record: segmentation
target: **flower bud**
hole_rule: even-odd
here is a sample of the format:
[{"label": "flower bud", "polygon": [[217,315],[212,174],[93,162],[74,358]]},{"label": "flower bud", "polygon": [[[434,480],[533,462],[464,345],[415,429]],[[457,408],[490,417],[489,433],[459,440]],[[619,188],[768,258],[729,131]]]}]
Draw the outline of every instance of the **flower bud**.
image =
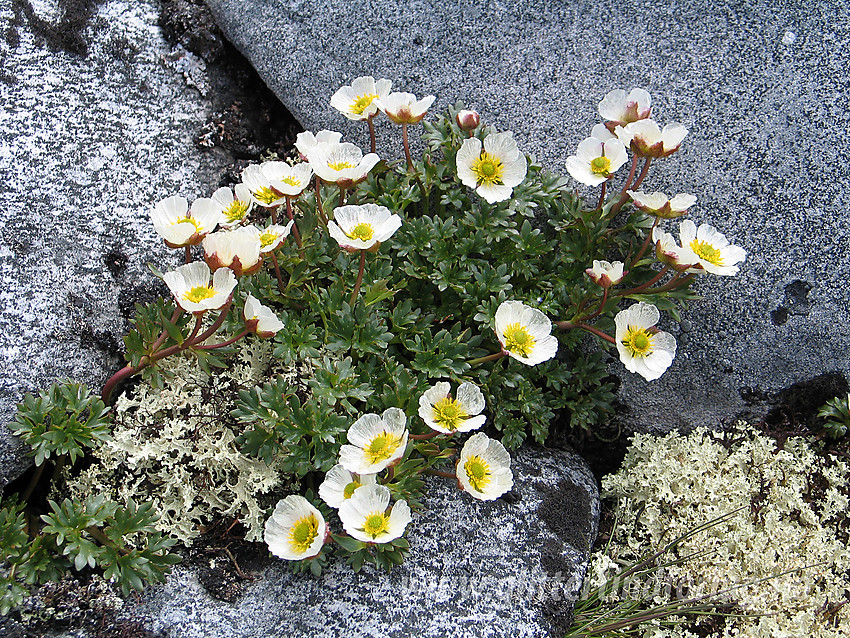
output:
[{"label": "flower bud", "polygon": [[460,129],[464,131],[471,131],[477,128],[480,123],[480,117],[477,112],[470,110],[460,110],[456,116],[456,121]]}]

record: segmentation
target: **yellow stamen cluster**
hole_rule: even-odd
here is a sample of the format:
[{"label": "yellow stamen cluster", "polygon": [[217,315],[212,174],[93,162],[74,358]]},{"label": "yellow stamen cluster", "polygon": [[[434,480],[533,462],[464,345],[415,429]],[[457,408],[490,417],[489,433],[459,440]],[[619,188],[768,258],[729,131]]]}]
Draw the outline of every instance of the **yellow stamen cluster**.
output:
[{"label": "yellow stamen cluster", "polygon": [[630,326],[625,336],[621,342],[633,357],[642,357],[646,356],[652,352],[652,341],[654,336],[646,328],[635,328]]},{"label": "yellow stamen cluster", "polygon": [[402,438],[394,433],[383,431],[372,440],[365,449],[365,455],[370,464],[376,464],[389,458],[397,449],[401,442]]},{"label": "yellow stamen cluster", "polygon": [[372,512],[366,519],[364,523],[363,531],[374,539],[387,530],[389,518],[384,512]]},{"label": "yellow stamen cluster", "polygon": [[197,303],[205,299],[213,297],[216,293],[210,286],[197,286],[184,293],[184,299],[193,303]]},{"label": "yellow stamen cluster", "polygon": [[504,335],[505,341],[504,346],[506,350],[513,353],[526,358],[530,356],[536,344],[536,340],[528,331],[524,326],[517,322],[510,324],[505,328]]},{"label": "yellow stamen cluster", "polygon": [[347,169],[355,168],[355,165],[349,162],[342,161],[340,162],[328,163],[328,167],[336,171],[341,171]]},{"label": "yellow stamen cluster", "polygon": [[491,481],[491,474],[489,466],[482,458],[476,455],[468,457],[464,464],[464,470],[471,486],[478,492],[483,492]]},{"label": "yellow stamen cluster", "polygon": [[182,223],[191,223],[195,228],[199,233],[201,229],[199,223],[194,219],[188,216],[186,216],[175,220],[174,225]]},{"label": "yellow stamen cluster", "polygon": [[723,258],[720,250],[708,243],[697,239],[694,239],[690,244],[691,249],[702,259],[714,265],[719,266],[723,266]]},{"label": "yellow stamen cluster", "polygon": [[434,421],[449,431],[455,431],[469,415],[457,401],[449,397],[445,397],[437,402],[433,405]]},{"label": "yellow stamen cluster", "polygon": [[268,246],[274,242],[278,239],[278,235],[271,231],[267,231],[262,233],[259,237],[261,243],[261,247],[264,248]]},{"label": "yellow stamen cluster", "polygon": [[298,179],[292,176],[286,176],[281,181],[286,184],[295,187],[302,187],[302,182]]},{"label": "yellow stamen cluster", "polygon": [[305,553],[311,546],[318,535],[319,522],[314,514],[311,513],[295,522],[290,530],[289,537],[289,542],[294,551],[301,553]]},{"label": "yellow stamen cluster", "polygon": [[593,174],[607,176],[610,172],[611,161],[608,157],[601,156],[592,160],[590,164],[590,169]]},{"label": "yellow stamen cluster", "polygon": [[238,200],[234,200],[232,204],[222,211],[228,223],[233,223],[244,219],[249,207],[249,203]]},{"label": "yellow stamen cluster", "polygon": [[280,198],[280,195],[276,193],[270,188],[264,186],[259,189],[253,193],[254,197],[260,202],[267,205],[271,204]]},{"label": "yellow stamen cluster", "polygon": [[357,488],[361,487],[361,482],[354,480],[345,486],[343,492],[343,496],[346,500],[352,497],[354,492]]},{"label": "yellow stamen cluster", "polygon": [[498,185],[503,183],[503,178],[504,166],[499,158],[483,150],[478,158],[474,161],[471,167],[471,171],[476,175],[478,183],[494,184]]},{"label": "yellow stamen cluster", "polygon": [[374,235],[374,229],[372,225],[362,221],[349,231],[344,234],[351,239],[355,239],[365,241],[370,241]]},{"label": "yellow stamen cluster", "polygon": [[369,107],[371,104],[378,96],[377,94],[366,94],[357,97],[351,106],[352,114],[361,115],[365,109]]}]

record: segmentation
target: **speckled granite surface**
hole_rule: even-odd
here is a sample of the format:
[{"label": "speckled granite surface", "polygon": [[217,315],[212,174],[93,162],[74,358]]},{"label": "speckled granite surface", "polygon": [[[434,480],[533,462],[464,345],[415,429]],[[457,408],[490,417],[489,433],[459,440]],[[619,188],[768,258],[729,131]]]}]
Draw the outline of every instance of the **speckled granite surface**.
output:
[{"label": "speckled granite surface", "polygon": [[[209,102],[185,81],[175,64],[188,72],[200,62],[170,49],[158,28],[156,0],[89,2],[89,21],[69,17],[67,3],[0,0],[0,24],[6,36],[0,43],[0,176],[0,390],[0,423],[9,422],[24,392],[46,387],[56,378],[71,377],[96,387],[121,363],[119,351],[135,301],[149,294],[154,279],[146,269],[146,261],[167,268],[175,259],[151,230],[147,210],[154,202],[173,193],[193,198],[207,193],[228,158],[199,150],[192,141],[208,114]],[[5,427],[0,427],[0,485],[26,465]]]},{"label": "speckled granite surface", "polygon": [[697,290],[706,298],[687,311],[682,327],[669,326],[680,340],[677,360],[659,381],[648,383],[614,363],[610,369],[623,380],[621,396],[630,410],[627,420],[640,430],[715,423],[749,407],[743,396],[757,403],[776,390],[832,370],[850,374],[850,308],[846,283],[850,277],[850,216],[844,203],[850,190],[846,137],[848,119],[846,87],[850,84],[850,4],[836,0],[746,3],[721,0],[579,0],[570,3],[524,0],[395,3],[385,0],[352,5],[334,0],[208,0],[227,36],[241,49],[306,129],[334,128],[364,146],[367,132],[328,107],[332,92],[360,74],[391,78],[395,89],[437,95],[436,109],[461,98],[500,128],[513,130],[521,149],[535,153],[549,167],[564,173],[563,162],[598,120],[595,107],[608,90],[638,86],[650,90],[659,122],[679,121],[691,130],[680,151],[672,159],[656,162],[645,189],[694,193],[700,201],[692,211],[693,221],[711,223],[750,253],[740,275],[732,279],[701,278]]}]

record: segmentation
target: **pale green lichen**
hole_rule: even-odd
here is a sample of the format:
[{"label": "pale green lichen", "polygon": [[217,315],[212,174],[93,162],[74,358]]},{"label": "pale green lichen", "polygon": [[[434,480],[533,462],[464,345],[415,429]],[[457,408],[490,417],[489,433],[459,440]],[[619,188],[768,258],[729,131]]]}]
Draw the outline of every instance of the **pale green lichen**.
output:
[{"label": "pale green lichen", "polygon": [[301,382],[311,371],[283,367],[271,356],[272,343],[252,339],[239,342],[238,354],[227,369],[207,377],[189,357],[172,357],[163,361],[162,366],[172,373],[163,389],[155,389],[143,381],[116,401],[113,440],[98,450],[95,463],[78,476],[67,480],[72,496],[80,497],[105,491],[115,499],[153,500],[160,519],[157,528],[188,544],[201,533],[203,527],[223,518],[236,518],[247,528],[246,539],[253,541],[261,540],[271,492],[282,487],[289,477],[281,473],[278,464],[267,465],[262,461],[242,454],[235,443],[236,435],[229,413],[239,389],[252,387],[276,375],[284,375],[293,385],[305,389]]},{"label": "pale green lichen", "polygon": [[[712,432],[697,430],[687,436],[673,433],[661,438],[636,434],[620,470],[602,479],[604,497],[617,499],[620,522],[608,554],[594,554],[589,572],[594,587],[617,571],[615,561],[632,560],[725,513],[744,506],[730,518],[685,540],[676,550],[678,556],[706,552],[663,570],[663,577],[672,594],[661,593],[654,598],[655,604],[665,603],[680,584],[687,585],[686,596],[691,597],[757,581],[763,581],[729,592],[726,600],[747,617],[728,617],[722,629],[711,636],[761,638],[850,637],[850,577],[850,552],[846,544],[846,516],[848,504],[848,463],[818,454],[810,442],[802,438],[789,438],[781,448],[772,440],[741,424],[731,444],[724,445]],[[656,623],[643,629],[643,638],[692,638],[696,635],[683,628],[659,627]],[[806,568],[799,572],[776,576],[793,568]],[[654,584],[644,583],[644,591],[653,591]]]}]

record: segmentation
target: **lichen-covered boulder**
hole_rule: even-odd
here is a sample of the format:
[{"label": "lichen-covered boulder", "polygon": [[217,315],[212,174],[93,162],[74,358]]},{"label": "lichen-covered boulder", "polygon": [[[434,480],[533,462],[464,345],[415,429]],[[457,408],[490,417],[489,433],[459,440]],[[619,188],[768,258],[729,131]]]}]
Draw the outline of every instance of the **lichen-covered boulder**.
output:
[{"label": "lichen-covered boulder", "polygon": [[[846,147],[845,88],[850,80],[846,35],[850,20],[844,3],[833,0],[808,13],[759,1],[731,10],[724,0],[691,0],[673,5],[663,1],[580,0],[571,3],[519,0],[494,3],[424,1],[415,5],[379,0],[355,7],[338,0],[207,0],[223,29],[302,124],[312,130],[331,128],[364,147],[368,142],[365,126],[349,121],[328,105],[335,90],[361,74],[391,79],[395,90],[437,95],[436,110],[460,98],[502,129],[511,129],[522,150],[535,153],[547,166],[564,174],[564,162],[599,119],[595,107],[610,89],[640,87],[650,90],[659,123],[679,121],[691,131],[677,154],[655,162],[644,189],[693,194],[699,199],[689,216],[697,223],[710,223],[749,253],[739,275],[730,279],[702,275],[696,289],[705,299],[686,311],[680,326],[660,326],[675,333],[680,343],[676,360],[661,379],[649,383],[613,362],[611,370],[623,380],[621,397],[632,411],[626,419],[637,428],[712,425],[768,398],[772,392],[829,371],[850,372],[850,328],[846,284],[850,275],[848,214],[843,202],[850,187],[850,176],[839,150]],[[400,158],[402,149],[380,145],[381,140],[397,138],[379,130],[379,154]]]},{"label": "lichen-covered boulder", "polygon": [[575,455],[548,449],[525,448],[513,458],[514,491],[493,502],[480,502],[457,490],[455,482],[440,478],[428,479],[423,513],[415,514],[406,534],[411,546],[408,560],[388,574],[367,566],[357,575],[345,563],[333,559],[320,577],[292,574],[287,563],[275,560],[263,569],[259,578],[235,604],[215,600],[202,587],[195,572],[178,566],[165,585],[149,590],[139,605],[125,607],[124,617],[143,622],[151,630],[185,638],[202,638],[215,635],[243,638],[276,635],[311,637],[339,636],[376,638],[418,636],[423,638],[453,636],[541,638],[564,633],[585,572],[590,549],[596,537],[599,506],[597,483],[584,462]]}]

